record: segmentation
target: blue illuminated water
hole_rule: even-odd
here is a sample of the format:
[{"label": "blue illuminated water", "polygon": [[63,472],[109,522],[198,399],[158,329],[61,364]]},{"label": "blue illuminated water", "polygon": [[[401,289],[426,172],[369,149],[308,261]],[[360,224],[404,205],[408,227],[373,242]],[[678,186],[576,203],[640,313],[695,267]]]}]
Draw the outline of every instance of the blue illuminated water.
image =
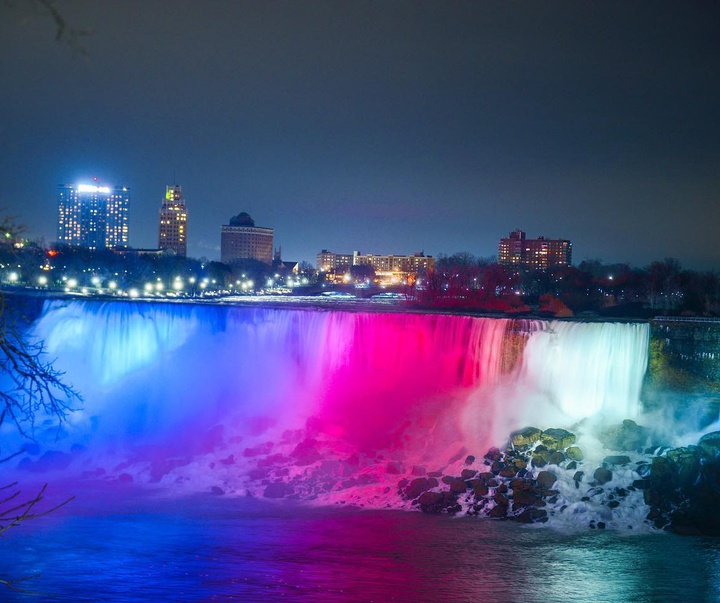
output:
[{"label": "blue illuminated water", "polygon": [[513,603],[606,602],[661,603],[682,600],[697,602],[720,601],[720,542],[711,539],[678,537],[667,534],[624,535],[616,532],[587,531],[571,534],[491,520],[343,508],[315,508],[205,495],[185,499],[165,500],[140,496],[108,497],[104,506],[86,502],[82,496],[64,509],[12,531],[0,543],[0,575],[5,579],[40,574],[22,586],[34,593],[0,590],[0,602],[198,602],[223,601],[358,602],[493,601]]}]

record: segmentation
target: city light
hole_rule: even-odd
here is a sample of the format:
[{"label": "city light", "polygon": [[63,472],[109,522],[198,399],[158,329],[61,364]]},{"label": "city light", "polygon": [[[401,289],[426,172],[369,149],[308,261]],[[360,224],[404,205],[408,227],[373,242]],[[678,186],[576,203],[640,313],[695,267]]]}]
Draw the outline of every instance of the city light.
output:
[{"label": "city light", "polygon": [[48,282],[48,278],[46,276],[42,275],[38,277],[37,281],[40,286],[46,286]]},{"label": "city light", "polygon": [[106,194],[111,192],[110,187],[101,187],[92,185],[84,184],[79,184],[76,188],[79,193],[102,193]]}]

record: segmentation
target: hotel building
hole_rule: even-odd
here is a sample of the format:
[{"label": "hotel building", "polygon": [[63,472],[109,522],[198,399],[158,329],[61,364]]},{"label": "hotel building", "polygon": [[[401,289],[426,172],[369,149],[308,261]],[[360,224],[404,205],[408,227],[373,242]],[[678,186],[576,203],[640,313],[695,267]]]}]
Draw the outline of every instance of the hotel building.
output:
[{"label": "hotel building", "polygon": [[128,214],[130,195],[130,190],[126,187],[97,186],[96,184],[81,184],[73,185],[68,184],[59,186],[58,207],[58,221],[57,238],[59,244],[96,249],[108,248],[113,249],[126,248],[128,244]]},{"label": "hotel building", "polygon": [[221,263],[232,264],[245,259],[253,259],[271,265],[273,260],[273,245],[274,229],[265,227],[257,227],[251,217],[247,213],[243,212],[236,216],[232,217],[227,225],[223,225],[221,229]]},{"label": "hotel building", "polygon": [[516,230],[510,233],[509,237],[500,239],[498,250],[498,263],[504,265],[543,270],[560,266],[567,266],[572,264],[572,243],[565,239],[547,239],[541,236],[536,239],[528,239],[525,232],[521,230]]}]

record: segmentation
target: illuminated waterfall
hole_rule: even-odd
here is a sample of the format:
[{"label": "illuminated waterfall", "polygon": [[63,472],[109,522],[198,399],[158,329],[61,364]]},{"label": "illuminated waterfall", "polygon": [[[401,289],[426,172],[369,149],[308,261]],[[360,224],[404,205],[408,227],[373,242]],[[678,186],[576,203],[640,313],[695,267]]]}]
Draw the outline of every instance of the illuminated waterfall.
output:
[{"label": "illuminated waterfall", "polygon": [[542,427],[570,424],[585,417],[611,420],[635,416],[639,408],[639,392],[646,366],[649,328],[642,324],[529,321],[430,314],[392,313],[361,313],[321,310],[130,302],[48,301],[33,330],[44,341],[57,366],[83,395],[83,408],[70,417],[62,441],[42,443],[47,447],[82,445],[83,449],[137,459],[151,450],[153,455],[228,453],[234,444],[309,425],[320,435],[332,438],[347,450],[374,450],[402,456],[465,440],[476,446],[495,444],[511,430],[532,423]]}]

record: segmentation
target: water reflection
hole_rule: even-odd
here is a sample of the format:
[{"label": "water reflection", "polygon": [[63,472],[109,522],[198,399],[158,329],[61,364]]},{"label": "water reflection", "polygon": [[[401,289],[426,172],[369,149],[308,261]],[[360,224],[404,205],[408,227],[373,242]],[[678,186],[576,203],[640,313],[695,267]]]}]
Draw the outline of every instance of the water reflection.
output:
[{"label": "water reflection", "polygon": [[585,532],[572,535],[489,520],[457,519],[409,513],[271,506],[259,501],[198,497],[181,501],[108,501],[104,511],[84,515],[58,514],[22,528],[0,542],[0,565],[3,577],[42,574],[31,583],[36,595],[0,591],[0,600],[9,601],[138,602],[143,601],[296,601],[301,602],[469,601],[521,603],[560,602],[667,602],[683,598],[694,601],[719,600],[720,543],[707,539],[685,539],[667,535],[625,535],[607,532]]}]

